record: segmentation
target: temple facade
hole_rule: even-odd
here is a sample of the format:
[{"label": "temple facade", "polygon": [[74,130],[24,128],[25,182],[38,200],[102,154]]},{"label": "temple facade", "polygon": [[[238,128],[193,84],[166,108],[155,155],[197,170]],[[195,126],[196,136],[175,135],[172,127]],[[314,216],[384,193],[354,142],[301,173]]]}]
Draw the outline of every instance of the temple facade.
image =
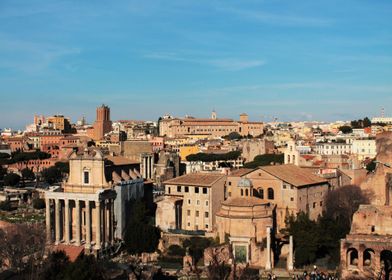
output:
[{"label": "temple facade", "polygon": [[110,248],[124,237],[128,212],[126,208],[131,200],[146,197],[147,193],[151,192],[133,163],[122,157],[106,157],[97,149],[87,149],[82,153],[72,153],[69,159],[70,165],[70,173],[67,181],[59,187],[55,187],[45,192],[46,208],[46,228],[48,244],[78,246],[83,246],[87,253],[98,253]]}]

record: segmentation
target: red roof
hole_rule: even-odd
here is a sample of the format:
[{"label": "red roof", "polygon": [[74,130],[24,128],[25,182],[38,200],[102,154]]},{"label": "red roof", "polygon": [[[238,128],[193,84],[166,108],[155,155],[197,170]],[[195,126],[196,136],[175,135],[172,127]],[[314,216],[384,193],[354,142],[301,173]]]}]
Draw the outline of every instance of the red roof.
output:
[{"label": "red roof", "polygon": [[67,256],[68,256],[70,261],[73,262],[84,252],[84,246],[75,246],[59,244],[60,245],[57,245],[53,246],[52,251],[64,251]]}]

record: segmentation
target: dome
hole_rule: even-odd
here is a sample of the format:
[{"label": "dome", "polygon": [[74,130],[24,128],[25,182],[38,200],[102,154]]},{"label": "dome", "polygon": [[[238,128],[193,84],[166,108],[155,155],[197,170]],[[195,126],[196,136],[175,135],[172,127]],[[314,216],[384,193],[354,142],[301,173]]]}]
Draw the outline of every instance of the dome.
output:
[{"label": "dome", "polygon": [[240,181],[239,181],[237,186],[240,187],[242,187],[249,188],[253,186],[251,180],[247,178],[241,178]]}]

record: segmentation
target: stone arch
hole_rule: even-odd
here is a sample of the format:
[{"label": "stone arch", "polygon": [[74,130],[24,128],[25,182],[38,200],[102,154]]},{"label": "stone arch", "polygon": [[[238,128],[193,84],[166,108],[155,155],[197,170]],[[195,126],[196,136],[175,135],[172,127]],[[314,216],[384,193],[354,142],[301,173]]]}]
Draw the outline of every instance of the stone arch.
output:
[{"label": "stone arch", "polygon": [[390,277],[392,273],[392,251],[388,250],[383,250],[380,255],[380,258],[382,270],[384,277],[383,279],[390,279]]},{"label": "stone arch", "polygon": [[347,251],[347,264],[350,266],[357,266],[358,264],[358,250],[354,248],[349,248]]},{"label": "stone arch", "polygon": [[363,253],[363,266],[366,267],[370,267],[374,261],[374,259],[375,253],[373,249],[367,248],[369,249],[365,249]]}]

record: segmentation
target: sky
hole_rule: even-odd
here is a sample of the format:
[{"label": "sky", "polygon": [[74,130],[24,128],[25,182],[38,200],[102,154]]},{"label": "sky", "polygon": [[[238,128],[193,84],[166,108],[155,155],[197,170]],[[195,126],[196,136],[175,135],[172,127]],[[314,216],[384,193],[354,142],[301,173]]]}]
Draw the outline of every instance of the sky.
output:
[{"label": "sky", "polygon": [[33,114],[63,114],[75,121],[84,115],[91,123],[95,117],[95,108],[104,103],[110,106],[112,119],[138,119],[155,120],[162,115],[206,117],[215,109],[219,117],[237,118],[244,111],[255,121],[271,121],[275,116],[279,121],[314,120],[332,121],[378,116],[382,107],[392,116],[392,0],[264,0],[218,1],[212,0],[122,1],[0,0],[0,127],[22,128],[33,120]]}]

